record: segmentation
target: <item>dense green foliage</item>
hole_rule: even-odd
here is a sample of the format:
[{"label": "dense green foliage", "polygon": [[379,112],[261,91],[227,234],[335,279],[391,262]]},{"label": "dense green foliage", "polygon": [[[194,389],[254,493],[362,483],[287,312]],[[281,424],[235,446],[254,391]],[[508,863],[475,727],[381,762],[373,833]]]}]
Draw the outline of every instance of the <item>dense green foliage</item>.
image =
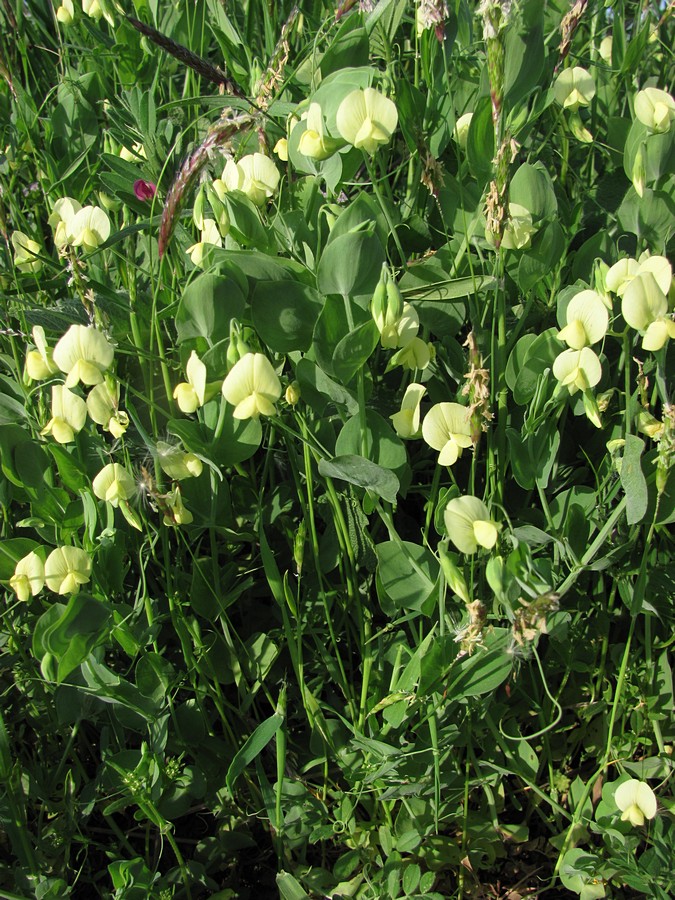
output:
[{"label": "dense green foliage", "polygon": [[673,889],[673,684],[670,666],[675,590],[670,527],[675,519],[675,407],[672,403],[675,199],[674,4],[591,0],[447,1],[132,0],[4,0],[0,7],[0,576],[4,597],[0,620],[0,897],[73,898],[422,897],[670,897]]}]

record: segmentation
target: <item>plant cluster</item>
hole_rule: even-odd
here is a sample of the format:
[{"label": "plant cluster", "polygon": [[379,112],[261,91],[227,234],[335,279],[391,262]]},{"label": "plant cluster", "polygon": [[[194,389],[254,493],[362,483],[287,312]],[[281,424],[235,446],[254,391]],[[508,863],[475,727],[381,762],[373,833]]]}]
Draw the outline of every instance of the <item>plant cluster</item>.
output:
[{"label": "plant cluster", "polygon": [[17,40],[0,37],[0,299],[0,510],[2,709],[0,713],[0,895],[9,897],[224,898],[531,896],[556,885],[585,899],[642,895],[666,899],[672,893],[673,609],[672,524],[675,520],[675,404],[672,393],[675,102],[672,95],[673,4],[627,0],[444,0],[180,2],[6,0],[0,15]]}]

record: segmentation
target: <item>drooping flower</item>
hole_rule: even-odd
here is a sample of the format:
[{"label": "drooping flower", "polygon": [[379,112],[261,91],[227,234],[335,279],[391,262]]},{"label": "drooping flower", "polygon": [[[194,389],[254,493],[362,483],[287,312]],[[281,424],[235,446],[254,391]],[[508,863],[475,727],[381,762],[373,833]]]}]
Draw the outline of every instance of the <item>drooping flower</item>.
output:
[{"label": "drooping flower", "polygon": [[569,349],[562,352],[555,360],[553,364],[553,375],[562,385],[567,387],[571,395],[580,390],[585,392],[598,383],[602,376],[602,365],[596,353],[587,346],[579,350]]},{"label": "drooping flower", "polygon": [[26,372],[29,378],[36,381],[44,380],[60,370],[53,360],[53,353],[52,349],[48,347],[43,326],[34,326],[32,333],[33,340],[37,349],[28,351],[26,355]]},{"label": "drooping flower", "polygon": [[255,205],[262,206],[272,197],[278,186],[280,179],[280,173],[273,161],[262,153],[255,153],[244,156],[237,164],[232,160],[228,160],[223,171],[222,180],[228,190],[239,190],[246,194]]},{"label": "drooping flower", "polygon": [[288,142],[287,138],[283,137],[278,140],[273,149],[273,151],[279,158],[283,162],[288,162]]},{"label": "drooping flower", "polygon": [[93,326],[72,325],[66,333],[58,342],[53,352],[54,361],[62,372],[66,374],[66,387],[72,387],[81,382],[86,385],[94,385],[103,382],[104,373],[112,364],[114,353],[113,347],[102,333]]},{"label": "drooping flower", "polygon": [[100,0],[82,0],[82,8],[84,13],[95,20],[98,21],[103,14],[103,10],[99,1]]},{"label": "drooping flower", "polygon": [[45,579],[48,589],[60,595],[71,593],[77,593],[82,585],[89,582],[92,568],[92,560],[84,550],[69,546],[55,548],[50,554],[45,562]]},{"label": "drooping flower", "polygon": [[51,434],[58,443],[65,444],[73,441],[76,433],[82,430],[86,421],[87,410],[85,401],[63,385],[52,385],[52,391],[51,418],[41,433],[42,436]]},{"label": "drooping flower", "polygon": [[596,93],[595,85],[592,75],[582,67],[572,67],[562,70],[553,85],[554,98],[562,107],[571,111],[575,111],[582,106],[588,106]]},{"label": "drooping flower", "polygon": [[466,149],[468,138],[468,132],[473,116],[473,112],[468,112],[459,117],[456,121],[453,132],[453,136],[459,146],[462,150]]},{"label": "drooping flower", "polygon": [[92,252],[107,240],[110,235],[111,223],[105,211],[99,207],[93,206],[86,206],[77,211],[68,224],[71,244],[76,247],[81,247],[88,252]]},{"label": "drooping flower", "polygon": [[235,365],[225,378],[222,387],[222,392],[228,404],[234,406],[233,416],[237,419],[259,418],[260,415],[271,416],[276,414],[275,402],[281,397],[282,389],[280,381],[269,360],[262,353],[247,353]]},{"label": "drooping flower", "polygon": [[450,500],[444,512],[444,521],[446,530],[450,539],[459,551],[468,554],[474,554],[480,546],[490,550],[495,544],[498,537],[498,526],[491,518],[486,505],[480,500],[473,496],[461,496]]},{"label": "drooping flower", "polygon": [[411,383],[406,389],[399,411],[390,416],[391,421],[398,436],[405,439],[417,438],[420,434],[421,401],[427,389],[421,384]]},{"label": "drooping flower", "polygon": [[463,450],[472,446],[470,417],[466,408],[460,404],[452,402],[445,402],[433,405],[423,420],[422,429],[422,435],[427,444],[433,449],[439,451],[439,465],[452,466],[461,455]]},{"label": "drooping flower", "polygon": [[162,441],[158,441],[156,446],[159,463],[162,469],[171,479],[176,481],[191,477],[198,477],[204,468],[202,462],[195,454],[190,452],[186,453],[179,448]]},{"label": "drooping flower", "polygon": [[389,142],[398,122],[398,114],[395,104],[378,91],[370,87],[363,90],[356,90],[347,95],[338,108],[336,119],[338,131],[344,140],[369,154],[375,153],[378,148]]},{"label": "drooping flower", "polygon": [[48,219],[48,223],[52,229],[54,238],[54,243],[57,248],[61,248],[69,244],[72,240],[72,222],[75,216],[82,208],[80,203],[72,198],[68,197],[64,197],[55,202],[51,214]]},{"label": "drooping flower", "polygon": [[655,133],[663,133],[668,132],[675,117],[675,101],[669,93],[660,89],[649,87],[637,93],[635,98],[634,109],[636,118]]},{"label": "drooping flower", "polygon": [[639,264],[635,259],[624,257],[610,267],[605,276],[605,282],[607,289],[621,297],[625,291],[628,285],[638,273],[639,269]]},{"label": "drooping flower", "polygon": [[307,157],[322,161],[333,155],[341,145],[341,142],[332,138],[326,133],[323,115],[320,104],[314,102],[310,104],[305,120],[306,128],[299,139],[298,149],[301,154]]},{"label": "drooping flower", "polygon": [[206,402],[207,385],[206,380],[207,372],[205,364],[200,360],[196,352],[192,351],[186,367],[187,382],[179,383],[175,389],[173,395],[177,402],[180,409],[183,413],[193,413]]},{"label": "drooping flower", "polygon": [[414,336],[405,343],[391,358],[387,366],[387,371],[399,365],[408,371],[423,370],[427,367],[432,360],[433,345],[418,337]]},{"label": "drooping flower", "polygon": [[125,467],[117,463],[109,463],[97,474],[92,483],[93,492],[97,498],[111,503],[112,507],[118,507],[121,500],[128,500],[134,496],[136,489],[134,478]]},{"label": "drooping flower", "polygon": [[10,579],[10,586],[15,592],[19,601],[27,602],[31,596],[35,596],[44,588],[45,578],[45,573],[43,560],[34,550],[17,562],[13,576]]},{"label": "drooping flower", "polygon": [[[509,215],[505,224],[501,244],[502,249],[515,250],[521,250],[526,249],[530,246],[532,237],[538,230],[534,224],[530,211],[521,205],[510,202],[509,207]],[[486,231],[486,239],[494,241],[493,233]]]},{"label": "drooping flower", "polygon": [[174,490],[165,495],[166,511],[163,518],[163,524],[170,526],[190,524],[193,520],[193,516],[183,503],[180,487],[176,486]]},{"label": "drooping flower", "polygon": [[124,146],[120,147],[119,154],[120,158],[128,162],[136,163],[141,159],[147,159],[145,149],[142,143],[136,141],[130,149]]},{"label": "drooping flower", "polygon": [[62,4],[56,11],[56,19],[65,27],[71,25],[74,19],[74,7],[73,0],[62,0]]},{"label": "drooping flower", "polygon": [[186,252],[190,255],[191,260],[195,266],[201,267],[203,262],[204,255],[208,246],[213,246],[222,247],[222,239],[216,222],[212,219],[203,219],[203,226],[200,241],[189,247]]},{"label": "drooping flower", "polygon": [[642,271],[632,279],[625,291],[622,300],[622,314],[627,324],[643,335],[642,347],[647,350],[654,351],[661,349],[669,338],[675,338],[675,321],[668,316],[668,299],[659,286],[653,274],[648,271]]},{"label": "drooping flower", "polygon": [[605,336],[609,323],[608,311],[600,295],[593,290],[584,290],[574,296],[566,308],[566,325],[558,334],[558,339],[565,342],[572,350],[578,350],[596,343]]},{"label": "drooping flower", "polygon": [[613,38],[611,35],[607,35],[601,40],[598,51],[601,58],[608,66],[611,65],[613,48]]},{"label": "drooping flower", "polygon": [[19,272],[38,274],[42,267],[42,262],[39,257],[41,250],[40,245],[21,231],[13,231],[11,238],[14,251],[14,263]]},{"label": "drooping flower", "polygon": [[644,825],[645,819],[651,819],[655,817],[657,810],[657,803],[655,794],[647,783],[634,779],[629,779],[621,784],[616,790],[614,797],[618,808],[622,812],[621,821],[628,821],[635,827]]},{"label": "drooping flower", "polygon": [[125,432],[129,423],[129,418],[126,412],[119,409],[120,388],[118,383],[109,383],[112,379],[106,379],[91,390],[86,400],[87,411],[91,419],[113,435],[118,440]]}]

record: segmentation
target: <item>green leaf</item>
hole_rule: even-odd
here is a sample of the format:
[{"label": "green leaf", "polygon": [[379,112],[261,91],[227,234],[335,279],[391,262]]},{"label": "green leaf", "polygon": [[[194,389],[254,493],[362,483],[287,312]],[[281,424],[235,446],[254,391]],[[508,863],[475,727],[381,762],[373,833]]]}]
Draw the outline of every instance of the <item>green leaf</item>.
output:
[{"label": "green leaf", "polygon": [[380,277],[381,269],[385,256],[383,248],[378,238],[373,234],[360,231],[344,234],[327,245],[320,259],[317,276],[317,283],[320,293],[340,295],[344,297],[354,297],[358,295],[372,295]]},{"label": "green leaf", "polygon": [[518,11],[518,19],[506,31],[504,45],[505,62],[504,67],[504,102],[509,109],[513,109],[519,101],[528,96],[538,85],[544,66],[545,57],[543,27],[544,5],[538,0],[527,0]]},{"label": "green leaf", "polygon": [[550,219],[557,213],[557,201],[551,177],[545,167],[540,161],[533,164],[523,163],[515,173],[509,186],[509,201],[521,205],[529,211],[536,226],[543,219]]},{"label": "green leaf", "polygon": [[331,378],[311,360],[304,358],[297,363],[295,375],[301,387],[302,400],[307,403],[317,415],[322,415],[329,403],[344,408],[349,415],[355,415],[358,411],[358,402],[352,392]]},{"label": "green leaf", "polygon": [[645,447],[645,442],[640,438],[634,435],[626,435],[620,474],[620,480],[626,496],[626,518],[629,525],[636,524],[644,519],[648,504],[648,492],[646,479],[641,466],[641,457]]},{"label": "green leaf", "polygon": [[351,331],[340,340],[334,350],[332,363],[335,375],[341,379],[347,385],[357,373],[363,369],[378,343],[379,339],[379,332],[375,323],[372,318]]},{"label": "green leaf", "polygon": [[230,414],[226,414],[223,419],[221,431],[216,441],[205,426],[197,422],[185,419],[172,419],[166,424],[169,432],[181,438],[186,449],[209,461],[216,467],[233,465],[250,458],[258,448],[262,439],[262,427],[259,419],[237,420]]},{"label": "green leaf", "polygon": [[294,281],[258,281],[251,300],[251,308],[253,324],[259,336],[269,348],[277,352],[285,353],[297,350],[307,351],[311,345],[314,328],[322,308],[322,302],[317,292],[310,287]]},{"label": "green leaf", "polygon": [[321,459],[318,464],[319,473],[325,477],[336,478],[342,480],[373,493],[390,503],[394,503],[399,487],[399,481],[394,473],[360,456],[355,455],[335,456],[332,460]]},{"label": "green leaf", "polygon": [[281,900],[310,900],[309,896],[302,888],[299,882],[295,879],[293,875],[282,870],[276,875],[276,882],[279,892]]},{"label": "green leaf", "polygon": [[436,603],[436,590],[439,574],[439,564],[430,550],[417,544],[406,541],[388,541],[376,545],[379,585],[397,610],[415,610],[430,616]]},{"label": "green leaf", "polygon": [[201,273],[189,284],[183,293],[176,315],[175,323],[179,342],[201,337],[205,338],[210,346],[229,336],[231,319],[242,317],[245,306],[245,298],[239,283],[224,269],[220,271]]},{"label": "green leaf", "polygon": [[[408,458],[406,448],[389,423],[373,410],[369,409],[366,412],[366,446],[367,458],[378,465],[391,470],[401,479],[408,462]],[[359,455],[361,451],[361,420],[359,415],[355,414],[343,426],[336,441],[335,448],[336,455]]]},{"label": "green leaf", "polygon": [[95,646],[108,640],[110,630],[109,626],[112,618],[112,611],[107,605],[86,594],[78,593],[72,596],[62,614],[43,631],[41,641],[45,650],[53,654],[58,664],[56,681],[61,682],[88,657]]},{"label": "green leaf", "polygon": [[[226,208],[230,221],[230,234],[241,244],[246,247],[253,247],[263,250],[267,248],[269,242],[267,234],[261,221],[260,214],[257,208],[246,195],[239,191],[229,191],[224,194],[223,202]],[[216,259],[219,254],[215,254]]]},{"label": "green leaf", "polygon": [[262,751],[269,743],[282,725],[284,718],[281,714],[276,713],[257,726],[257,727],[234,757],[226,775],[226,785],[232,795],[234,784],[245,769]]},{"label": "green leaf", "polygon": [[470,169],[479,183],[485,183],[492,173],[494,152],[494,132],[490,96],[484,96],[477,101],[468,132],[466,151]]}]

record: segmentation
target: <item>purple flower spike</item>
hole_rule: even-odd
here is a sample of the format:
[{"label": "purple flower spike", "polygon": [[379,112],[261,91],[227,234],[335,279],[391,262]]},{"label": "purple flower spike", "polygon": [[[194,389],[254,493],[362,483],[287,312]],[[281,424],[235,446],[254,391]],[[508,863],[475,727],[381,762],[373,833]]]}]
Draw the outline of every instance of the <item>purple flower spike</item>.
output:
[{"label": "purple flower spike", "polygon": [[151,201],[155,196],[157,189],[155,184],[141,179],[139,179],[134,182],[133,188],[136,198],[142,201]]}]

